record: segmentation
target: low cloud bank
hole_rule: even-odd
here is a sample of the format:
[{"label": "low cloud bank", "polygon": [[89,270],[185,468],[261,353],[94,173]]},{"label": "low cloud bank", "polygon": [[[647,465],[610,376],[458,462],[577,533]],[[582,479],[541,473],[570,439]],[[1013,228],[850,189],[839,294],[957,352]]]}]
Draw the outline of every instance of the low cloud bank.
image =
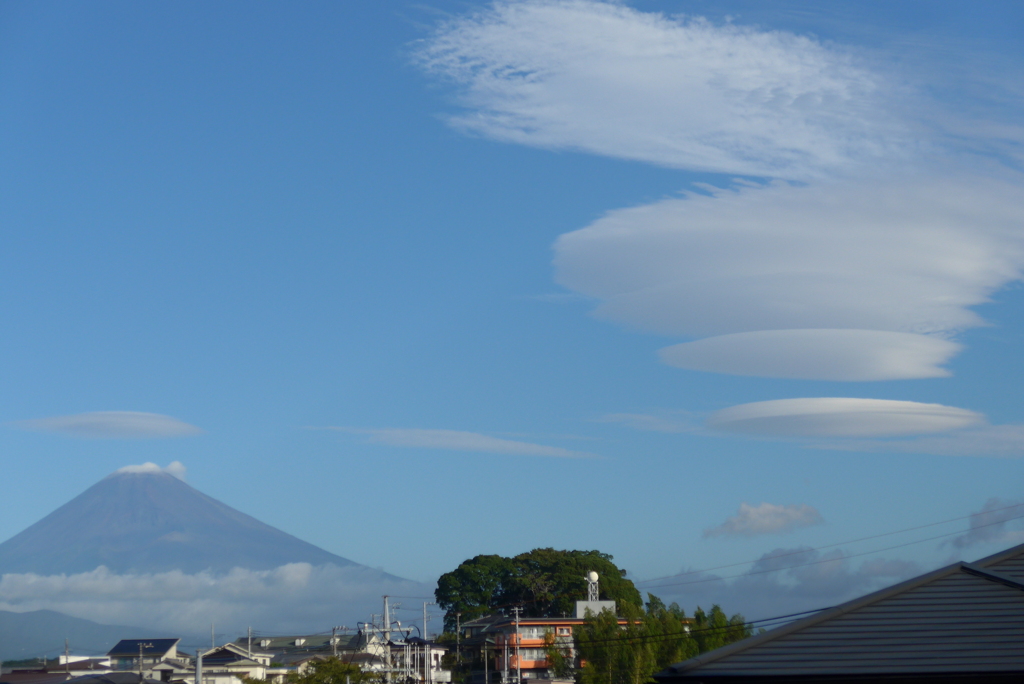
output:
[{"label": "low cloud bank", "polygon": [[4,574],[0,580],[0,609],[18,612],[47,609],[105,624],[124,624],[171,633],[198,634],[214,622],[221,631],[241,633],[249,626],[265,631],[294,632],[322,631],[341,624],[352,626],[379,611],[382,594],[430,597],[434,588],[415,582],[383,579],[379,570],[295,563],[267,571],[254,571],[238,568],[222,576],[207,572],[189,574],[178,571],[150,574],[116,574],[101,566],[91,572],[69,575]]},{"label": "low cloud bank", "polygon": [[716,602],[729,614],[740,612],[749,620],[767,618],[830,607],[921,573],[921,567],[913,562],[880,558],[857,563],[838,550],[823,552],[804,547],[776,549],[763,555],[746,573],[734,578],[704,572],[682,573],[678,576],[640,585],[640,590],[653,593],[667,602],[675,601],[690,614],[697,605],[707,609]]}]

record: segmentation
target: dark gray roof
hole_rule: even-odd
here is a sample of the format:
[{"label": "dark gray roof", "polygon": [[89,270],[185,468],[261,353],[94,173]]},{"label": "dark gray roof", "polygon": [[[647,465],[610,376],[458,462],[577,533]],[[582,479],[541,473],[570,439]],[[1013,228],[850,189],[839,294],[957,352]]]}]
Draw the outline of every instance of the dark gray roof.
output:
[{"label": "dark gray roof", "polygon": [[181,640],[177,638],[165,638],[161,639],[126,639],[120,641],[106,654],[111,657],[139,657],[141,644],[143,656],[154,657],[162,657]]},{"label": "dark gray roof", "polygon": [[727,681],[733,679],[790,679],[807,680],[857,677],[914,676],[936,680],[943,675],[995,675],[1002,672],[1024,677],[1024,544],[972,564],[960,562],[751,638],[676,664],[655,676],[665,684],[681,680]]}]

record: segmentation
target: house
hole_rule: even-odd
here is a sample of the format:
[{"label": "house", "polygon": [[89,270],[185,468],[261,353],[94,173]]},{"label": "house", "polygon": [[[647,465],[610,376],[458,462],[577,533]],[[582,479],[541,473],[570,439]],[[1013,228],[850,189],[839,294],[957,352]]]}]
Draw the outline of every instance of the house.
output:
[{"label": "house", "polygon": [[1024,681],[1024,544],[972,563],[959,562],[672,666],[655,676],[659,684],[686,684],[783,683],[820,684],[841,682],[845,684],[992,683]]},{"label": "house", "polygon": [[235,646],[242,648],[269,654],[274,662],[283,662],[307,655],[335,655],[344,658],[360,653],[367,653],[379,656],[384,654],[384,644],[377,634],[360,630],[353,633],[342,633],[288,636],[271,636],[243,637],[234,642]]},{"label": "house", "polygon": [[118,671],[130,671],[141,672],[147,676],[152,676],[153,668],[166,661],[174,661],[182,665],[188,665],[187,658],[179,658],[176,647],[181,640],[176,638],[166,638],[164,639],[127,639],[119,641],[106,655],[110,658],[112,669]]},{"label": "house", "polygon": [[[245,677],[263,680],[268,679],[271,662],[271,654],[257,651],[249,651],[232,642],[215,648],[202,653],[201,678],[203,684],[240,684]],[[164,680],[169,681],[178,678],[172,676]],[[192,670],[194,679],[194,664]]]},{"label": "house", "polygon": [[[565,653],[573,663],[576,659],[573,643],[573,630],[584,623],[587,610],[595,607],[587,602],[578,602],[584,604],[580,617],[546,618],[521,618],[517,624],[515,618],[496,615],[488,615],[468,622],[461,626],[462,645],[461,650],[462,657],[471,664],[471,682],[479,684],[511,681],[520,671],[523,679],[557,679],[548,660],[548,638]],[[600,609],[613,609],[615,603],[601,601]],[[625,627],[628,621],[620,618],[619,623]]]}]

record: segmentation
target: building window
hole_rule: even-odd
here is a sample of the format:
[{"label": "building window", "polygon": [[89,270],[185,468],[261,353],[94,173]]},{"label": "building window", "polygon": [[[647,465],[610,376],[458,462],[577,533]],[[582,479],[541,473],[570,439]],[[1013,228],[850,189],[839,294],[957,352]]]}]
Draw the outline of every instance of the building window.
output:
[{"label": "building window", "polygon": [[260,648],[267,648],[271,645],[271,640],[269,639],[263,639],[259,642]]},{"label": "building window", "polygon": [[557,634],[560,636],[564,636],[571,635],[571,627],[557,627]]},{"label": "building window", "polygon": [[299,638],[295,640],[295,646],[301,646],[305,645],[307,639],[303,638]]},{"label": "building window", "polygon": [[543,639],[546,632],[550,630],[550,627],[544,626],[524,626],[520,628],[520,635],[522,639]]}]

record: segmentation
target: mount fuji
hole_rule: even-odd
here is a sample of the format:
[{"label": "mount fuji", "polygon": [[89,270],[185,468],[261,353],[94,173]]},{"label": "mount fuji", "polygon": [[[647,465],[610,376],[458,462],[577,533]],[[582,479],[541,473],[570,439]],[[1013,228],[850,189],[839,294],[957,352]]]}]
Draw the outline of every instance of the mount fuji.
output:
[{"label": "mount fuji", "polygon": [[[123,470],[112,474],[12,538],[0,544],[0,573],[70,574],[90,571],[102,565],[114,573],[148,573],[178,570],[188,573],[205,571],[226,572],[236,567],[252,570],[269,570],[289,563],[330,564],[340,567],[358,566],[355,562],[331,553],[263,523],[200,492],[163,470]],[[383,573],[381,578],[400,579]]]},{"label": "mount fuji", "polygon": [[430,598],[434,587],[386,573],[329,552],[257,520],[206,495],[157,466],[122,468],[0,545],[0,611],[53,611],[103,624],[128,624],[165,633],[197,634],[214,622],[220,629],[244,631],[248,626],[268,632],[318,631],[339,624],[354,625],[379,609],[382,594]]}]

